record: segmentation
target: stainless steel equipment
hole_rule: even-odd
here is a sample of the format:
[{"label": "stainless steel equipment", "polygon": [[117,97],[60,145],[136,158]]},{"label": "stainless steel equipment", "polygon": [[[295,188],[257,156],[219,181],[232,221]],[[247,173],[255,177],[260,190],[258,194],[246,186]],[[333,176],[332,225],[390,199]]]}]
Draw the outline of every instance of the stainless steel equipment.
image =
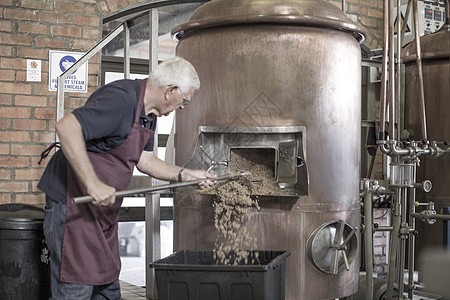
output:
[{"label": "stainless steel equipment", "polygon": [[[292,254],[287,263],[286,283],[286,299],[328,299],[349,296],[358,290],[359,256],[357,229],[360,223],[359,187],[360,141],[360,94],[361,70],[359,41],[363,40],[365,34],[362,28],[350,22],[338,8],[324,1],[288,1],[214,0],[202,6],[193,14],[189,22],[174,29],[172,33],[178,39],[177,54],[189,60],[198,71],[202,85],[190,106],[177,113],[175,141],[177,164],[204,168],[221,175],[229,169],[231,149],[241,146],[257,151],[262,148],[272,148],[276,179],[286,192],[282,195],[260,197],[261,211],[252,213],[250,224],[252,233],[257,236],[257,249],[279,249],[290,250]],[[174,203],[174,249],[213,249],[216,235],[213,220],[214,213],[211,196],[189,193],[176,193]],[[287,157],[279,154],[286,149]]]},{"label": "stainless steel equipment", "polygon": [[[418,74],[416,66],[416,49],[414,43],[407,45],[403,50],[402,54],[405,65],[405,96],[407,100],[405,104],[405,127],[409,132],[412,139],[420,140],[424,138],[421,130],[420,117],[421,112],[419,98],[418,82],[423,76],[424,96],[425,100],[428,140],[441,142],[450,141],[450,126],[447,115],[450,110],[450,33],[448,0],[446,1],[447,17],[446,24],[437,32],[420,38],[421,48],[421,57],[423,68],[423,74]],[[427,156],[421,157],[421,166],[417,170],[417,181],[431,180],[433,186],[432,190],[427,193],[418,189],[416,195],[417,201],[422,203],[435,202],[435,210],[439,213],[443,207],[450,207],[450,199],[449,172],[446,166],[450,165],[450,157],[446,155],[437,159]],[[431,226],[426,223],[417,221],[416,226],[418,233],[416,240],[416,254],[419,259],[427,248],[434,247],[441,247],[443,241],[442,228],[442,222],[437,222]]]}]

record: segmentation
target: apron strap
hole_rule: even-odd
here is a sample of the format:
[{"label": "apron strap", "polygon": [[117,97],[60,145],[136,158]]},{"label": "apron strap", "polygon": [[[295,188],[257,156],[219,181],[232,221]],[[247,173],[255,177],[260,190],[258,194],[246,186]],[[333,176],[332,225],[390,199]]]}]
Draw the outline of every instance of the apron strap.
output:
[{"label": "apron strap", "polygon": [[43,159],[47,158],[52,149],[56,147],[57,148],[61,148],[60,143],[58,142],[54,142],[56,143],[53,143],[43,151],[40,155],[41,158],[40,159],[38,163],[40,165]]}]

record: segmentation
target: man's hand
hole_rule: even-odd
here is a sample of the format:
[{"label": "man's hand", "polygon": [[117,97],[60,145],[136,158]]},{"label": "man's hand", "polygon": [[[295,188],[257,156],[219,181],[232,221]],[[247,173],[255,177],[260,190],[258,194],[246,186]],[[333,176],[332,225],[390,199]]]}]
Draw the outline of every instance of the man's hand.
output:
[{"label": "man's hand", "polygon": [[95,183],[89,184],[89,186],[87,186],[87,192],[93,199],[92,204],[99,206],[110,206],[114,204],[116,199],[115,194],[116,190],[115,188],[108,185],[99,180]]},{"label": "man's hand", "polygon": [[69,113],[56,124],[56,129],[60,139],[62,150],[69,163],[82,183],[86,186],[87,193],[94,198],[93,204],[98,205],[106,206],[114,204],[115,200],[115,188],[108,185],[101,181],[97,176],[87,153],[81,125],[73,114]]},{"label": "man's hand", "polygon": [[[178,175],[180,170],[180,166],[173,165],[163,161],[156,157],[153,152],[143,151],[139,162],[137,167],[140,171],[149,175],[155,178],[166,181],[175,182],[179,181]],[[184,169],[181,177],[181,181],[186,181],[202,179],[210,179],[200,183],[199,186],[202,189],[211,187],[215,185],[216,181],[214,180],[217,176],[207,172],[203,170],[198,170]]]},{"label": "man's hand", "polygon": [[199,188],[203,189],[212,187],[213,186],[218,182],[213,179],[217,177],[218,176],[207,172],[203,170],[197,170],[185,169],[183,172],[182,177],[182,181],[188,181],[202,179],[211,179],[209,180],[205,180],[198,184]]}]

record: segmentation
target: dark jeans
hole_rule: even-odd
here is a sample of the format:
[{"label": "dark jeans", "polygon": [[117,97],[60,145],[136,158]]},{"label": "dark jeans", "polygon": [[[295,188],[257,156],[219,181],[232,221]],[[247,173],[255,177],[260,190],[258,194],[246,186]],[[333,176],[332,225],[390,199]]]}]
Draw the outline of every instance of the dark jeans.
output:
[{"label": "dark jeans", "polygon": [[117,300],[121,299],[119,279],[110,284],[100,286],[82,285],[61,282],[59,279],[62,252],[61,253],[66,213],[66,204],[54,201],[47,196],[46,199],[45,215],[44,226],[43,224],[45,238],[50,254],[51,289],[53,300],[67,299],[68,300],[87,300],[91,299],[98,300],[102,299]]}]

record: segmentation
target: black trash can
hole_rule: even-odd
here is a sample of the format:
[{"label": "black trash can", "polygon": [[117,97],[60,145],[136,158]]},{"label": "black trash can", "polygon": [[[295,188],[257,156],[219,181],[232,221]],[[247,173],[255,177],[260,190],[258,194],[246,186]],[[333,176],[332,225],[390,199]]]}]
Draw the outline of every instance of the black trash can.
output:
[{"label": "black trash can", "polygon": [[34,300],[49,299],[50,295],[50,272],[45,249],[43,230],[44,213],[43,209],[35,206],[23,204],[5,204],[0,206],[0,299],[5,300]]}]

